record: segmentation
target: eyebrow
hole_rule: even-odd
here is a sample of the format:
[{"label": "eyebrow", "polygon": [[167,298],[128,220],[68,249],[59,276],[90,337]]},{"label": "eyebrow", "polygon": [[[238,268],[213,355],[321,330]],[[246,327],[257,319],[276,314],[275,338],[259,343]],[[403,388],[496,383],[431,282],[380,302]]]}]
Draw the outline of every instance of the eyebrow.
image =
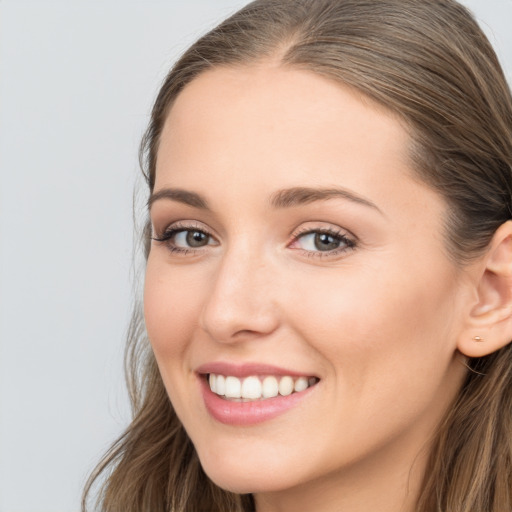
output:
[{"label": "eyebrow", "polygon": [[[342,188],[324,188],[294,187],[292,188],[280,190],[272,194],[270,198],[270,205],[277,209],[295,207],[319,201],[327,200],[335,198],[341,198],[376,210],[382,214],[382,212],[376,204],[363,197],[360,196],[349,190]],[[163,188],[156,192],[152,193],[147,203],[149,210],[155,201],[163,199],[175,201],[197,208],[205,210],[210,210],[207,200],[200,194],[182,189],[170,188]]]},{"label": "eyebrow", "polygon": [[207,201],[200,195],[194,192],[181,189],[164,188],[151,194],[147,203],[148,209],[151,209],[152,204],[157,200],[166,199],[176,201],[199,209],[210,210]]},{"label": "eyebrow", "polygon": [[362,205],[372,208],[382,213],[376,204],[361,196],[349,190],[342,188],[321,188],[295,187],[288,189],[278,191],[271,196],[270,204],[275,208],[283,208],[294,207],[318,201],[326,200],[334,198],[341,198]]}]

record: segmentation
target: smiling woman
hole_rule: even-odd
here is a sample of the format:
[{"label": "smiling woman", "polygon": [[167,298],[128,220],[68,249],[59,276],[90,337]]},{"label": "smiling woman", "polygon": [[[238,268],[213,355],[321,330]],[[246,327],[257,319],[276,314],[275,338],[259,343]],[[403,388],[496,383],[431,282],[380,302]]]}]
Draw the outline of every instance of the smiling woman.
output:
[{"label": "smiling woman", "polygon": [[492,48],[466,10],[454,1],[380,0],[256,0],[191,46],[170,72],[158,96],[143,146],[149,190],[143,330],[141,312],[136,312],[128,351],[135,416],[131,425],[94,473],[85,493],[104,470],[111,470],[99,493],[98,508],[105,511],[268,511],[499,512],[512,509],[512,180],[512,99]]}]

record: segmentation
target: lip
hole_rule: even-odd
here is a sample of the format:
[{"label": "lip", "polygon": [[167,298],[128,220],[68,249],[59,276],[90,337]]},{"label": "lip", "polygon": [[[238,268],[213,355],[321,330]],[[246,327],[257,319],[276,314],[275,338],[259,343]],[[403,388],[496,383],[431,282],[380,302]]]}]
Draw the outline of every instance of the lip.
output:
[{"label": "lip", "polygon": [[212,373],[241,378],[256,375],[288,375],[294,377],[310,377],[314,375],[291,371],[271,365],[250,363],[238,365],[221,362],[215,362],[202,365],[196,369],[205,406],[211,417],[223,424],[235,426],[252,426],[270,420],[285,413],[298,405],[311,394],[317,385],[309,387],[303,391],[284,396],[279,396],[262,400],[243,402],[225,400],[211,390],[206,378],[207,374]]},{"label": "lip", "polygon": [[298,372],[268,364],[252,363],[236,364],[218,361],[204,364],[196,368],[196,373],[201,374],[211,374],[209,373],[219,374],[227,376],[234,376],[240,378],[256,375],[278,375],[283,376],[287,375],[293,377],[311,377],[316,375]]}]

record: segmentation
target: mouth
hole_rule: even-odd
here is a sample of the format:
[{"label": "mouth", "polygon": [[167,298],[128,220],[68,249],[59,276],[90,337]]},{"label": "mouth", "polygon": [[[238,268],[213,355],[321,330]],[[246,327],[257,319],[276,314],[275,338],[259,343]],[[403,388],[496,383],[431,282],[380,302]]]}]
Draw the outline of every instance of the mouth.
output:
[{"label": "mouth", "polygon": [[206,410],[215,421],[231,426],[242,427],[249,427],[272,420],[305,403],[314,404],[308,397],[315,395],[317,386],[321,379],[317,376],[267,364],[246,362],[239,364],[218,361],[204,364],[195,369],[200,384],[201,392]]},{"label": "mouth", "polygon": [[225,375],[218,373],[209,373],[204,375],[211,391],[226,401],[241,402],[246,402],[263,401],[281,396],[285,397],[302,392],[315,385],[319,382],[319,378],[312,376],[270,375],[251,375],[244,378],[240,378],[232,375]]}]

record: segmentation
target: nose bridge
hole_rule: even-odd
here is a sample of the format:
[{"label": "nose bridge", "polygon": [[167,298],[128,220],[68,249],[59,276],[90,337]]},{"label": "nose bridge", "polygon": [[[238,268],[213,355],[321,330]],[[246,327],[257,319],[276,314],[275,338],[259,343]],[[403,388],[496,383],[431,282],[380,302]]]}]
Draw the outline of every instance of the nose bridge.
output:
[{"label": "nose bridge", "polygon": [[203,329],[209,333],[211,337],[220,342],[232,342],[241,338],[244,334],[257,335],[269,334],[277,327],[278,319],[274,301],[272,271],[271,263],[263,250],[256,250],[249,240],[239,240],[226,250],[219,260],[212,278],[211,292],[204,305],[202,313],[201,322]]}]

